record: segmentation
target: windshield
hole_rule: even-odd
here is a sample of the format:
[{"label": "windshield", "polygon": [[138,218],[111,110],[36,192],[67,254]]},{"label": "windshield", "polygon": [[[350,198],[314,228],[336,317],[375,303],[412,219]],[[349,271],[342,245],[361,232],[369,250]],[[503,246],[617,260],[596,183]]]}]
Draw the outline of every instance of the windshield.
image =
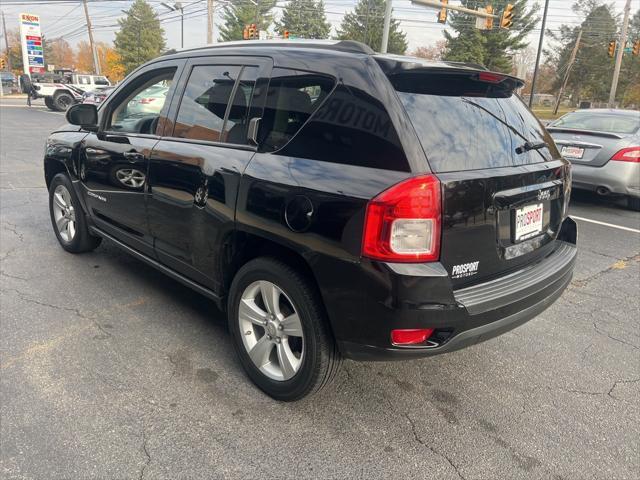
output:
[{"label": "windshield", "polygon": [[552,126],[556,127],[596,131],[620,134],[630,134],[635,132],[640,129],[640,112],[635,115],[629,115],[606,113],[598,113],[587,110],[574,112],[567,114],[552,124]]},{"label": "windshield", "polygon": [[457,78],[453,79],[433,78],[438,75],[424,75],[422,79],[411,86],[406,82],[392,81],[417,133],[432,170],[437,173],[488,168],[510,167],[552,160],[552,152],[546,147],[517,154],[515,150],[526,142],[533,144],[547,143],[555,151],[552,140],[535,117],[513,92],[483,87],[481,82]]}]

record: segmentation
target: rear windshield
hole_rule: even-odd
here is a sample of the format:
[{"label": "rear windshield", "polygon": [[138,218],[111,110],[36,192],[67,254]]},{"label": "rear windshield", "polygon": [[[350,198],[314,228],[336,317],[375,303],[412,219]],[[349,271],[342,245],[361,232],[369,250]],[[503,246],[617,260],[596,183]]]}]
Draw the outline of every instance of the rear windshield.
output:
[{"label": "rear windshield", "polygon": [[603,132],[622,134],[630,134],[636,132],[640,127],[640,111],[637,116],[629,115],[620,115],[591,112],[588,110],[569,113],[553,123],[553,127],[589,130]]},{"label": "rear windshield", "polygon": [[435,173],[516,166],[552,160],[551,151],[546,147],[536,150],[531,150],[518,154],[515,150],[526,142],[534,144],[545,143],[552,145],[552,140],[535,117],[511,89],[501,85],[481,82],[468,73],[464,75],[438,74],[407,74],[390,78],[411,120],[426,154],[431,168]]}]

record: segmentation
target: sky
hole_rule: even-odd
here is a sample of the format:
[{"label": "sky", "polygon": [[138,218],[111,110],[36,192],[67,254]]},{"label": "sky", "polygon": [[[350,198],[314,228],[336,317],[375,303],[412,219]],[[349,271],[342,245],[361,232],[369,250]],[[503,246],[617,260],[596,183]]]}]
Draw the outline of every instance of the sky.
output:
[{"label": "sky", "polygon": [[[20,12],[40,15],[42,32],[50,39],[63,37],[73,45],[82,40],[88,40],[84,12],[81,2],[77,0],[2,0],[0,9],[5,13],[7,29],[17,28]],[[393,0],[393,16],[400,21],[400,28],[406,32],[410,52],[421,46],[434,46],[437,41],[443,39],[443,30],[448,27],[436,22],[436,10],[412,3],[408,0]],[[132,0],[89,0],[88,6],[94,29],[94,37],[96,41],[112,42],[117,28],[116,21],[131,4]],[[185,48],[203,46],[206,41],[206,0],[185,0],[184,5]],[[161,17],[168,48],[180,48],[180,17],[178,13],[170,11],[161,4],[161,0],[148,0]],[[550,0],[547,27],[552,30],[558,30],[561,24],[578,25],[581,20],[571,9],[574,0]],[[325,0],[325,8],[334,33],[345,13],[353,9],[357,0]],[[530,46],[536,49],[540,30],[540,24],[530,35]],[[626,0],[609,0],[617,14],[621,14]],[[227,0],[215,0],[216,10],[216,23],[220,23],[221,8]],[[287,0],[277,0],[276,17],[280,15]],[[631,15],[640,8],[640,0],[631,0]],[[459,4],[459,0],[450,0],[450,4]],[[491,3],[479,0],[477,4]],[[4,49],[4,37],[0,42]],[[533,5],[535,1],[531,0],[528,4]],[[539,5],[545,0],[538,0]],[[166,2],[172,4],[173,0]]]}]

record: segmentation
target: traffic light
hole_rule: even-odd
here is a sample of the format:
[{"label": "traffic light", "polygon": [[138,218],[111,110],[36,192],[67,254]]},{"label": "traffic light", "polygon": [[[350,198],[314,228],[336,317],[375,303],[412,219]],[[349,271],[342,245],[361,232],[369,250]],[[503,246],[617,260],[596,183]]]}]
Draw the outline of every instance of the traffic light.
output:
[{"label": "traffic light", "polygon": [[614,57],[616,49],[617,43],[615,40],[613,40],[609,42],[608,47],[608,56],[610,57]]},{"label": "traffic light", "polygon": [[640,55],[640,39],[638,39],[634,41],[632,49],[632,54],[633,56],[637,56]]},{"label": "traffic light", "polygon": [[512,26],[513,22],[514,12],[513,14],[514,6],[511,4],[507,4],[504,9],[500,22],[500,28],[508,29]]},{"label": "traffic light", "polygon": [[245,25],[244,29],[243,30],[243,38],[244,40],[248,40],[249,38],[249,25]]},{"label": "traffic light", "polygon": [[285,39],[289,39],[289,36],[290,34],[288,30],[284,30],[283,33],[283,38]]},{"label": "traffic light", "polygon": [[249,25],[249,38],[252,39],[257,39],[259,38],[259,34],[257,25],[254,23]]},{"label": "traffic light", "polygon": [[6,63],[4,58],[0,58],[0,70],[4,70],[6,67]]},{"label": "traffic light", "polygon": [[[489,30],[493,29],[494,19],[490,17],[486,19],[485,29]],[[485,12],[489,14],[493,14],[493,8],[490,4],[485,7]]]},{"label": "traffic light", "polygon": [[438,14],[437,18],[437,22],[440,23],[446,23],[447,17],[447,11],[446,7],[448,3],[448,0],[441,0],[441,3],[443,6]]}]

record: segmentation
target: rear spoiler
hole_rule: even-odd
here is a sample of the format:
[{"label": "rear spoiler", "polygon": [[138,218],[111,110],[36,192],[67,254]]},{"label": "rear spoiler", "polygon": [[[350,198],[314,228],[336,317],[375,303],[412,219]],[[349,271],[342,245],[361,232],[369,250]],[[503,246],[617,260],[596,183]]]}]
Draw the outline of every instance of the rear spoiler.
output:
[{"label": "rear spoiler", "polygon": [[373,57],[388,77],[392,77],[405,74],[422,73],[428,73],[444,75],[457,75],[466,76],[479,81],[495,84],[510,90],[515,90],[524,86],[524,80],[514,76],[498,72],[491,72],[481,65],[456,62],[428,62],[418,58],[414,60],[409,57],[401,57],[390,55],[377,55]]},{"label": "rear spoiler", "polygon": [[618,134],[609,132],[596,131],[594,130],[578,129],[559,127],[547,126],[546,130],[550,132],[576,133],[581,133],[581,134],[602,136],[603,137],[617,139],[621,139],[625,138],[625,135]]}]

